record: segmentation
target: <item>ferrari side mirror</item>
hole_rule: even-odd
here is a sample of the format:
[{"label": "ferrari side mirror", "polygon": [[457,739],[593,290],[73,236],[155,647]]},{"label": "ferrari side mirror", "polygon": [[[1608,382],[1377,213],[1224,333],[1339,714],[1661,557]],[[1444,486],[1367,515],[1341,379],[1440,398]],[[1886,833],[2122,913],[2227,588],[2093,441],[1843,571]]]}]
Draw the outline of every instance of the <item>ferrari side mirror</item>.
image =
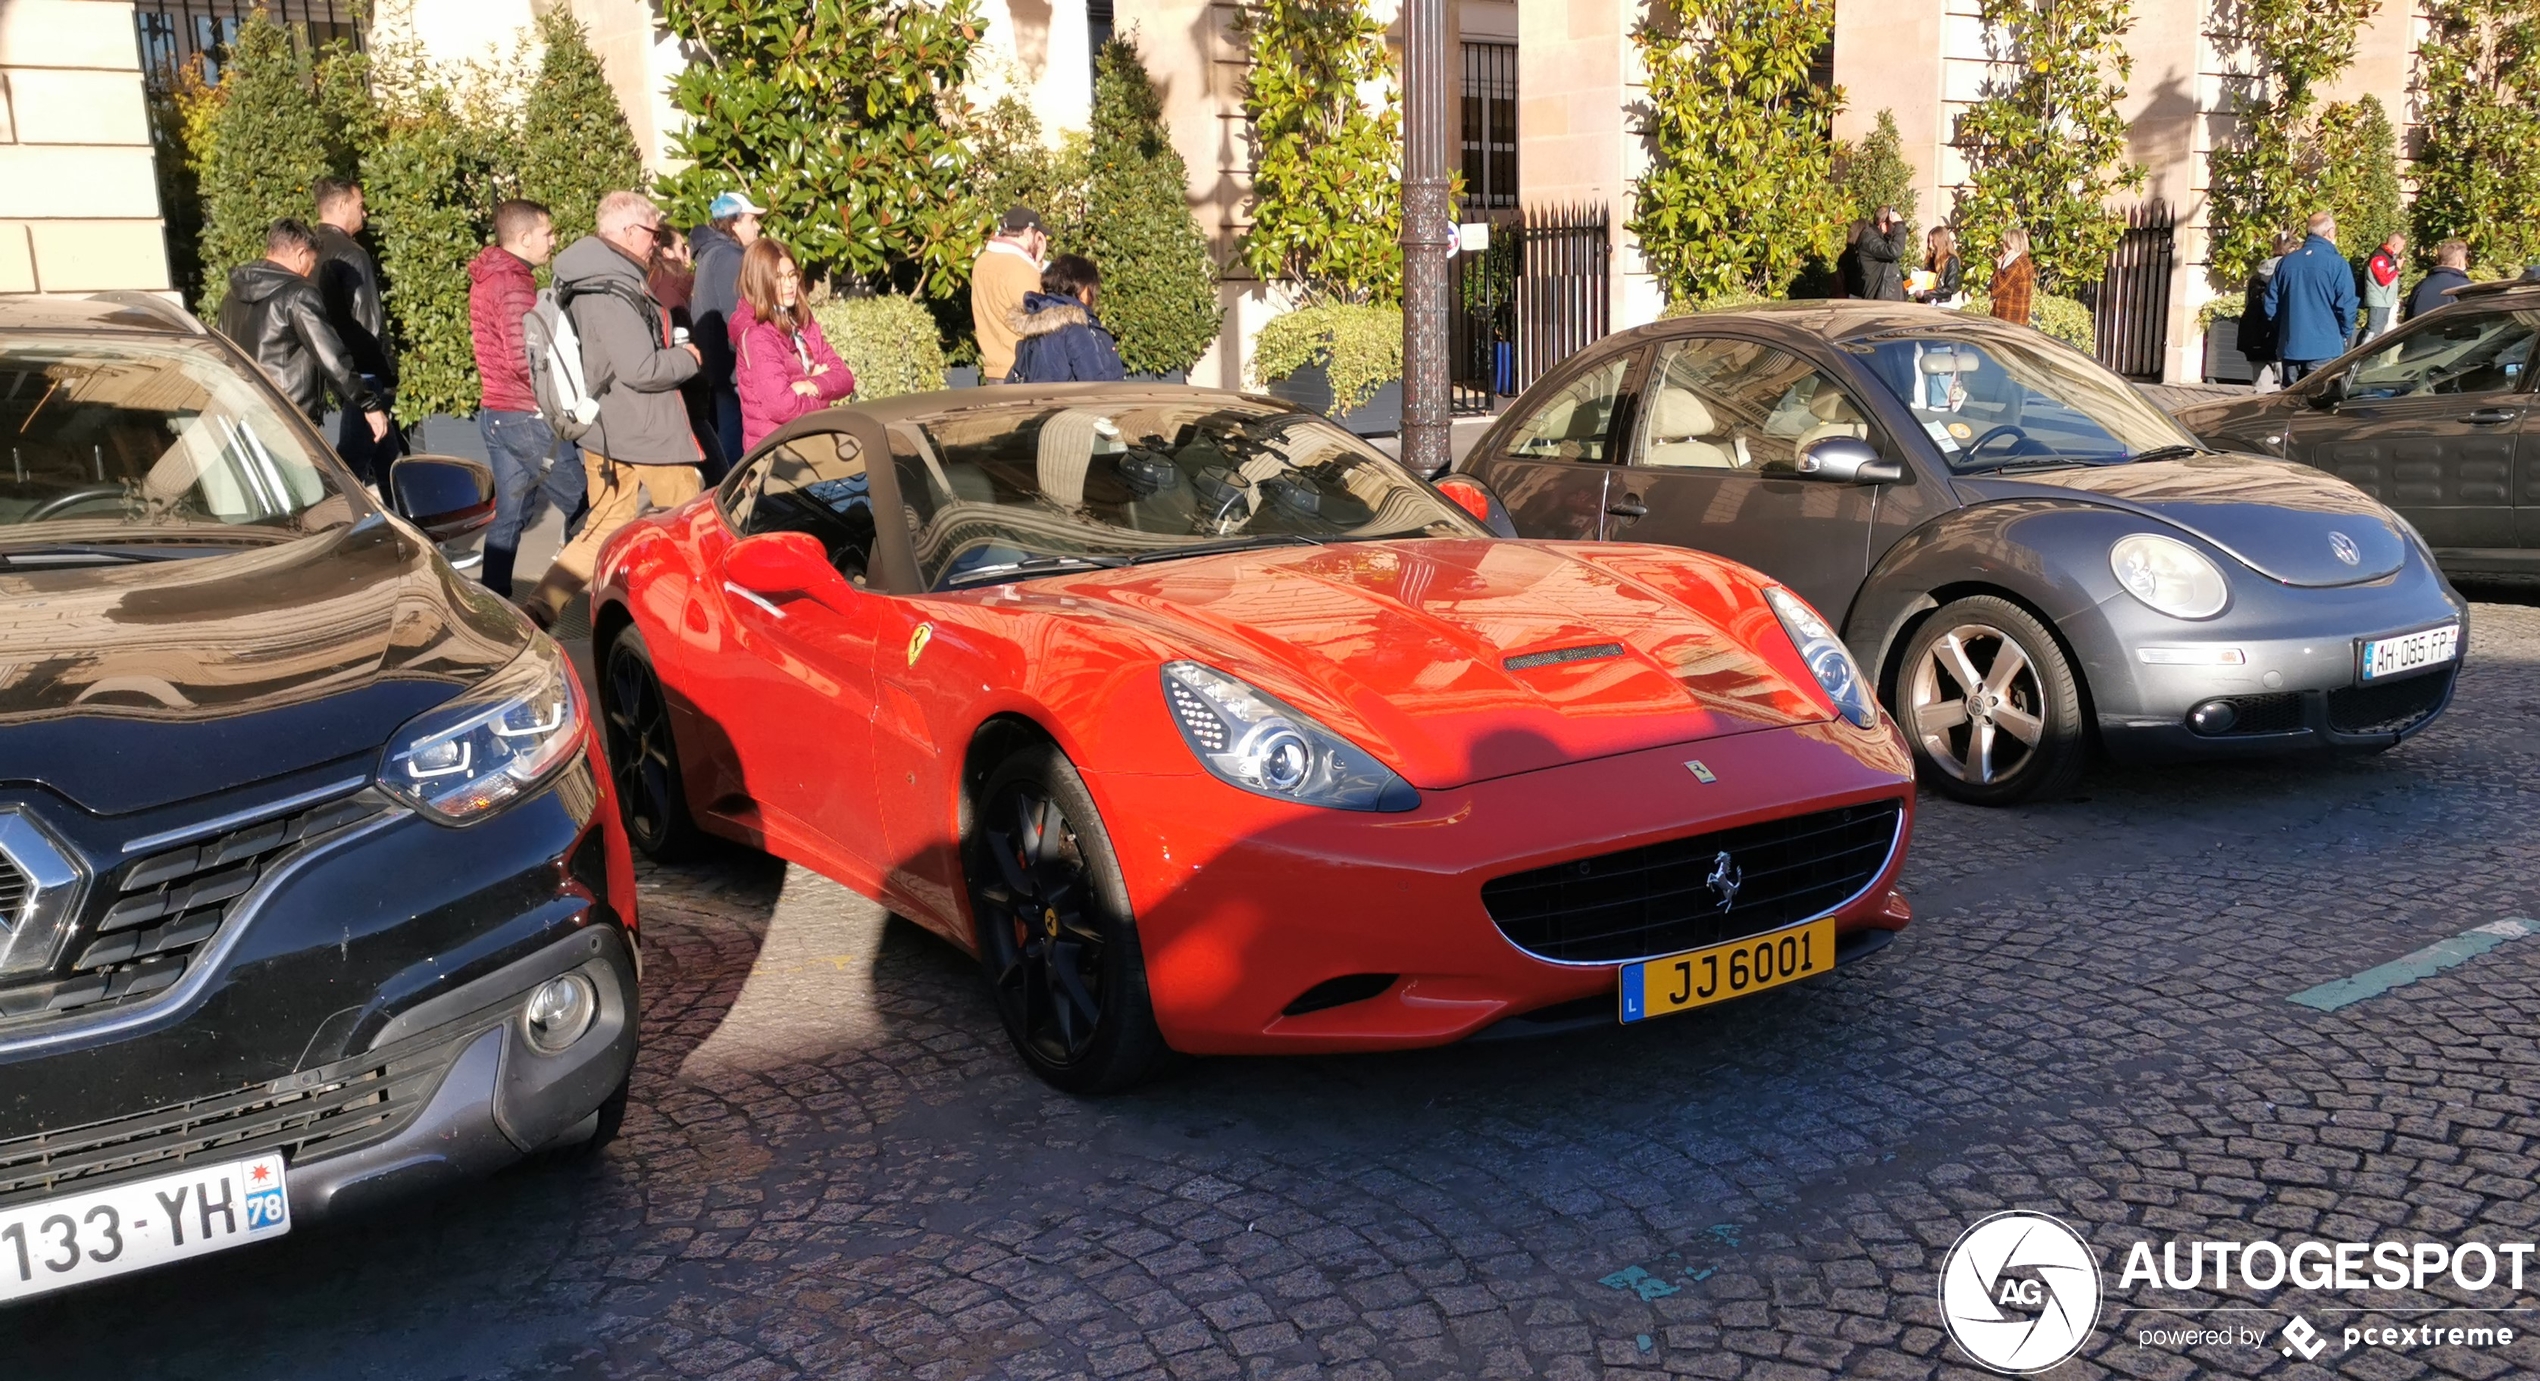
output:
[{"label": "ferrari side mirror", "polygon": [[807,597],[834,609],[855,598],[852,585],[833,566],[818,538],[803,532],[770,532],[745,538],[729,549],[724,562],[725,573],[733,583],[749,593],[764,597]]},{"label": "ferrari side mirror", "polygon": [[1876,449],[1860,438],[1831,435],[1809,446],[1799,457],[1793,475],[1798,478],[1838,484],[1873,485],[1899,482],[1905,477],[1901,463],[1881,457]]}]

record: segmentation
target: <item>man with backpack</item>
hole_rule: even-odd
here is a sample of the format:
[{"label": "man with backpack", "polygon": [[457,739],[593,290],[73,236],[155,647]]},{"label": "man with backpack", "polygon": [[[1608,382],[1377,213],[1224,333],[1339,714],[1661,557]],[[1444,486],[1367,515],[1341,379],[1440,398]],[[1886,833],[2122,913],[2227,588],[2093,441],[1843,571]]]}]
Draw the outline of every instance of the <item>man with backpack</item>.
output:
[{"label": "man with backpack", "polygon": [[585,501],[585,475],[579,451],[559,438],[541,413],[533,382],[524,326],[539,296],[533,269],[551,258],[555,237],[549,209],[531,200],[505,200],[494,209],[495,242],[470,262],[470,325],[481,392],[478,419],[496,482],[496,518],[485,539],[480,577],[486,586],[509,600],[519,539],[551,502],[567,517],[569,535],[577,526]]},{"label": "man with backpack", "polygon": [[641,192],[617,191],[601,199],[596,213],[596,233],[567,248],[556,259],[554,300],[532,313],[543,322],[552,310],[552,344],[541,361],[532,329],[533,375],[542,390],[541,409],[560,436],[581,443],[590,508],[584,529],[565,546],[524,607],[534,620],[551,624],[588,582],[602,543],[643,511],[645,495],[654,507],[673,508],[700,493],[699,454],[679,388],[701,367],[695,345],[673,342],[669,319],[645,288],[662,216]]}]

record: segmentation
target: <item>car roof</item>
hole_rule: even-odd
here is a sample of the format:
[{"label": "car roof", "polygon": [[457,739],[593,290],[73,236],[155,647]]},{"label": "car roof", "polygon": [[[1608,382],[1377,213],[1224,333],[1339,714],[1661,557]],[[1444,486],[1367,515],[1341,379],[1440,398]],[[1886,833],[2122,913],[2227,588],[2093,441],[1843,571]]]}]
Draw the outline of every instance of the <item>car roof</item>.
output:
[{"label": "car roof", "polygon": [[2456,301],[2504,298],[2507,306],[2528,307],[2540,302],[2540,278],[2526,277],[2470,283],[2450,290],[2450,294]]},{"label": "car roof", "polygon": [[1895,331],[1926,331],[1938,328],[1986,334],[2016,329],[1987,315],[1906,302],[1856,299],[1805,299],[1767,302],[1663,318],[1619,336],[1647,338],[1668,336],[1704,325],[1743,324],[1763,326],[1836,341],[1851,341]]},{"label": "car roof", "polygon": [[178,305],[158,295],[144,292],[112,292],[80,297],[25,295],[0,296],[0,330],[68,331],[135,335],[203,335],[203,325]]},{"label": "car roof", "polygon": [[1301,411],[1294,403],[1271,396],[1159,383],[1125,383],[1046,385],[993,385],[896,396],[874,401],[848,404],[847,408],[886,423],[927,420],[969,412],[1015,408],[1083,406],[1091,401],[1125,406],[1143,403],[1198,403],[1217,406],[1242,405],[1284,411]]}]

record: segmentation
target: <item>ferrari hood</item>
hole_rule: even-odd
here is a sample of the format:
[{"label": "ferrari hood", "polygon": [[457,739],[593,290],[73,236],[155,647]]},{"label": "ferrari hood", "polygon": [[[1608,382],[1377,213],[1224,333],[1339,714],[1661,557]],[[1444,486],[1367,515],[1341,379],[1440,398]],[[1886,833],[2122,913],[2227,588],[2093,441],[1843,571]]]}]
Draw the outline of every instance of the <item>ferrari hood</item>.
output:
[{"label": "ferrari hood", "polygon": [[2381,505],[2346,482],[2305,466],[2242,455],[2226,454],[2015,475],[1958,477],[1953,483],[1969,501],[2040,497],[2075,499],[2140,513],[2194,533],[2263,575],[2292,586],[2322,587],[2353,584],[2388,577],[2404,564],[2408,545]]},{"label": "ferrari hood", "polygon": [[1061,598],[1139,624],[1166,656],[1189,656],[1247,680],[1387,758],[1417,787],[1435,789],[1649,747],[1832,718],[1749,572],[1723,561],[1670,548],[1449,539],[1272,549],[1030,582],[1031,598]]}]

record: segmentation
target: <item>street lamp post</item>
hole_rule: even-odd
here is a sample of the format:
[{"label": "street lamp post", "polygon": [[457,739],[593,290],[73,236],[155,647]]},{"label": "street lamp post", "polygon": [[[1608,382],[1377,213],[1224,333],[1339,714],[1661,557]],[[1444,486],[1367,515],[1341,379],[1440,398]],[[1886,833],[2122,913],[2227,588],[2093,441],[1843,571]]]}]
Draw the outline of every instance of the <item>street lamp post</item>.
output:
[{"label": "street lamp post", "polygon": [[1448,350],[1448,250],[1453,232],[1445,155],[1448,96],[1445,0],[1406,0],[1405,120],[1401,243],[1404,253],[1404,362],[1401,455],[1405,466],[1421,476],[1442,471],[1450,461]]}]

